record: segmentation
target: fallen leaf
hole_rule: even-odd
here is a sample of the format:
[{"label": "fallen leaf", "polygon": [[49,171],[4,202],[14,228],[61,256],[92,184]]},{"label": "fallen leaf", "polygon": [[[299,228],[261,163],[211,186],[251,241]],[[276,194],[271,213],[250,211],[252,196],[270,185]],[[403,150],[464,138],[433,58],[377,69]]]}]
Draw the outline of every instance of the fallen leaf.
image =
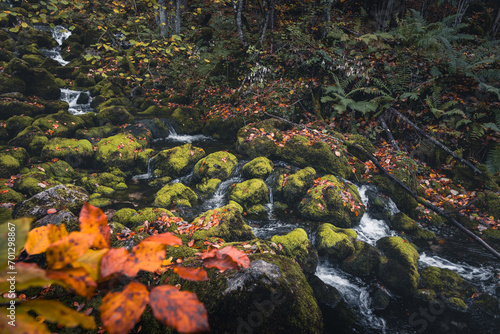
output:
[{"label": "fallen leaf", "polygon": [[46,256],[49,269],[59,269],[63,268],[67,265],[70,264],[84,254],[92,245],[96,235],[80,232],[73,232],[68,235],[63,237],[49,246],[46,251]]},{"label": "fallen leaf", "polygon": [[111,230],[108,224],[107,217],[98,207],[93,206],[88,203],[84,203],[80,213],[79,219],[80,223],[80,228],[81,232],[86,233],[94,234],[95,238],[92,247],[100,249],[109,248],[110,244]]},{"label": "fallen leaf", "polygon": [[208,281],[208,277],[206,272],[204,269],[198,268],[193,268],[181,266],[175,266],[173,270],[176,274],[178,274],[181,278],[192,281]]}]

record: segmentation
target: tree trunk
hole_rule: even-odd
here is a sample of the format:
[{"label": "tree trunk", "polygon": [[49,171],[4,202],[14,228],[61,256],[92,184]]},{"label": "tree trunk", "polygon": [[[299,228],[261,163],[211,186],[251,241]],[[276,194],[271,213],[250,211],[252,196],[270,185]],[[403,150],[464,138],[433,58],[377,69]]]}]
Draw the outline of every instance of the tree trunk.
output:
[{"label": "tree trunk", "polygon": [[181,14],[182,4],[182,0],[176,0],[175,3],[175,13],[174,30],[173,34],[176,35],[180,35],[181,29]]},{"label": "tree trunk", "polygon": [[490,32],[491,37],[495,38],[499,30],[500,26],[500,5],[498,9],[498,10]]},{"label": "tree trunk", "polygon": [[159,15],[160,29],[160,33],[161,37],[165,38],[167,35],[168,28],[168,24],[167,19],[168,19],[167,10],[166,6],[167,6],[166,0],[159,0],[158,5],[159,3]]},{"label": "tree trunk", "polygon": [[243,30],[242,15],[244,0],[231,0],[233,6],[235,17],[236,25],[241,44],[245,49],[248,45],[248,42],[247,42],[245,34]]},{"label": "tree trunk", "polygon": [[471,0],[460,0],[457,10],[457,16],[454,22],[453,27],[455,28],[461,23],[463,16],[468,8],[470,4]]},{"label": "tree trunk", "polygon": [[323,0],[321,8],[323,9],[322,13],[322,17],[323,21],[321,24],[321,39],[325,38],[327,35],[331,25],[331,11],[332,5],[334,0]]}]

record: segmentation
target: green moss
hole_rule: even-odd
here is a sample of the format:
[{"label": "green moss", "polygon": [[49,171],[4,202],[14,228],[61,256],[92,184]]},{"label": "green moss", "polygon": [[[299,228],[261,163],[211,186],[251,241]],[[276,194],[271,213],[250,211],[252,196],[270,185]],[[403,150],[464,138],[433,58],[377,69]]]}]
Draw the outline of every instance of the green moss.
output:
[{"label": "green moss", "polygon": [[300,170],[294,174],[289,176],[286,181],[285,185],[283,188],[283,199],[286,203],[293,204],[299,201],[306,194],[308,189],[313,186],[313,183],[316,176],[316,172],[312,167],[307,167]]},{"label": "green moss", "polygon": [[103,187],[103,186],[108,187],[114,189],[118,189],[118,184],[124,183],[125,179],[124,177],[118,176],[108,172],[102,173],[95,173],[88,176],[82,178],[81,183],[88,191],[92,192],[96,192],[103,193],[99,189]]},{"label": "green moss", "polygon": [[[16,183],[16,190],[30,197],[36,194],[45,190],[46,186],[38,179],[37,178],[28,176],[29,177],[23,177],[19,180]],[[41,184],[45,186],[43,188]]]},{"label": "green moss", "polygon": [[393,229],[400,232],[404,232],[405,235],[413,239],[422,240],[430,240],[436,237],[434,233],[423,228],[420,225],[405,214],[401,212],[390,217],[389,226]]},{"label": "green moss", "polygon": [[320,255],[325,255],[334,260],[339,261],[343,260],[355,253],[355,243],[357,236],[356,231],[349,229],[342,229],[330,224],[322,224],[317,231],[317,248]]},{"label": "green moss", "polygon": [[[12,211],[13,210],[9,209],[3,207],[0,207],[0,224],[2,224],[8,221],[12,220]],[[1,202],[1,198],[0,200]]]},{"label": "green moss", "polygon": [[192,134],[196,133],[200,133],[204,125],[202,118],[202,111],[196,108],[180,107],[174,110],[170,116],[171,119],[176,122],[176,124],[181,133]]},{"label": "green moss", "polygon": [[388,258],[394,259],[403,264],[408,266],[417,267],[417,263],[419,255],[416,249],[407,241],[399,237],[385,237],[377,240],[377,246]]},{"label": "green moss", "polygon": [[109,123],[117,126],[128,123],[132,123],[134,119],[132,115],[128,111],[125,107],[119,106],[112,106],[101,109],[98,113],[96,117],[99,125],[101,126]]},{"label": "green moss", "polygon": [[202,133],[208,136],[212,136],[219,139],[228,139],[235,140],[239,129],[245,126],[245,123],[248,123],[248,117],[233,117],[224,119],[220,115],[215,117],[210,117],[205,124],[205,126]]},{"label": "green moss", "polygon": [[24,81],[19,78],[15,76],[9,76],[5,74],[1,73],[0,76],[0,94],[2,94],[14,92],[24,93],[26,89],[26,85]]},{"label": "green moss", "polygon": [[368,153],[372,154],[375,152],[375,148],[372,144],[369,139],[361,135],[357,134],[348,134],[348,138],[345,142],[348,151],[357,158],[362,161],[366,161],[367,157],[359,150],[353,145],[356,144],[360,146],[365,149]]},{"label": "green moss", "polygon": [[98,142],[100,139],[108,137],[115,134],[120,130],[116,125],[108,124],[103,126],[97,127],[92,127],[88,129],[81,129],[77,130],[75,134],[75,138],[82,139],[86,139],[94,143]]},{"label": "green moss", "polygon": [[[197,230],[193,235],[192,239],[203,240],[209,237],[219,237],[229,242],[234,241],[242,241],[254,239],[255,236],[250,226],[247,225],[242,217],[240,209],[234,205],[230,204],[223,207],[207,211],[193,220],[192,224],[200,227],[213,225],[210,228]],[[217,219],[218,224],[214,223]]]},{"label": "green moss", "polygon": [[97,198],[94,198],[89,201],[89,204],[100,208],[108,206],[111,204],[111,200],[107,198],[101,197]]},{"label": "green moss", "polygon": [[52,137],[72,137],[78,128],[83,128],[84,124],[83,120],[80,118],[71,114],[67,111],[62,110],[55,114],[50,115],[38,119],[33,122],[33,126],[39,127],[43,131],[51,131]]},{"label": "green moss", "polygon": [[196,184],[196,189],[203,193],[208,194],[216,193],[215,192],[217,187],[222,181],[219,179],[215,178],[211,179],[205,180],[200,183]]},{"label": "green moss", "polygon": [[18,160],[8,154],[0,154],[0,177],[5,178],[10,178],[11,175],[19,173],[20,168],[20,164]]},{"label": "green moss", "polygon": [[32,124],[34,120],[32,117],[26,116],[21,116],[17,115],[7,119],[6,123],[6,127],[10,137],[14,137],[20,132]]},{"label": "green moss", "polygon": [[496,219],[500,219],[500,197],[497,193],[493,192],[489,191],[491,192],[480,193],[478,194],[479,204],[478,206],[483,210],[484,210],[490,215],[496,218]]},{"label": "green moss", "polygon": [[194,255],[198,252],[197,250],[187,246],[177,246],[175,247],[167,247],[166,256],[167,259],[171,257],[172,257],[172,261],[174,261],[178,259],[182,259],[182,260],[190,258],[196,256]]},{"label": "green moss", "polygon": [[211,154],[200,160],[195,164],[193,175],[193,179],[198,183],[206,183],[210,179],[216,179],[225,180],[230,177],[233,173],[236,167],[237,163],[237,158],[232,154],[224,151],[220,151]]},{"label": "green moss", "polygon": [[123,190],[128,189],[128,186],[123,182],[121,182],[119,183],[115,186],[116,191],[117,190]]},{"label": "green moss", "polygon": [[451,297],[447,299],[449,303],[450,303],[453,305],[457,308],[463,310],[467,310],[467,307],[465,303],[462,299],[454,297]]},{"label": "green moss", "polygon": [[437,293],[442,295],[448,298],[453,297],[462,299],[470,297],[475,291],[474,287],[452,270],[430,266],[421,271],[421,286],[434,290]]},{"label": "green moss", "polygon": [[130,224],[130,219],[135,215],[137,215],[137,211],[133,209],[129,208],[123,208],[119,210],[112,216],[111,221],[119,223],[128,227],[132,227],[132,224]]},{"label": "green moss", "polygon": [[242,169],[242,173],[243,177],[248,178],[246,179],[257,178],[264,179],[270,174],[274,167],[274,165],[272,161],[265,157],[257,157],[248,163],[244,165]]},{"label": "green moss", "polygon": [[295,259],[306,272],[313,274],[316,270],[318,262],[318,255],[309,240],[306,232],[302,229],[298,228],[283,236],[272,236],[271,241],[277,244],[281,244],[283,247],[283,254],[294,259]]},{"label": "green moss", "polygon": [[380,252],[376,248],[365,242],[361,241],[356,241],[355,246],[355,253],[350,256],[344,260],[341,264],[341,269],[353,275],[360,277],[369,277],[374,276],[377,272],[380,261]]},{"label": "green moss", "polygon": [[[302,215],[308,218],[316,221],[329,222],[337,226],[344,227],[349,227],[353,226],[359,222],[365,210],[358,192],[354,185],[344,184],[332,175],[328,175],[320,179],[319,185],[310,189],[305,197],[299,205],[299,210]],[[357,207],[352,207],[353,203]]]},{"label": "green moss", "polygon": [[[281,153],[283,160],[290,162],[290,163],[299,167],[306,167],[310,166],[327,173],[334,174],[346,179],[352,176],[351,168],[346,157],[342,153],[339,158],[330,148],[327,144],[321,141],[311,142],[307,137],[301,136],[294,136],[293,138],[287,141]],[[342,152],[343,146],[337,148],[337,152]]]},{"label": "green moss", "polygon": [[50,159],[56,158],[64,160],[73,167],[84,166],[88,166],[92,164],[94,153],[93,148],[90,142],[86,140],[81,140],[61,138],[52,138],[43,148],[41,153],[43,158]]},{"label": "green moss", "polygon": [[144,208],[146,209],[139,210],[136,215],[131,216],[129,220],[129,223],[131,227],[135,227],[141,225],[145,222],[147,221],[149,222],[153,222],[160,218],[162,214],[166,214],[167,216],[172,217],[173,215],[171,212],[163,208]]},{"label": "green moss", "polygon": [[62,183],[71,183],[76,176],[76,173],[72,167],[68,163],[63,160],[58,160],[56,161],[44,163],[40,165],[35,167],[39,171],[38,167],[42,168],[46,174],[49,178],[53,178]]},{"label": "green moss", "polygon": [[155,176],[158,177],[169,176],[173,178],[177,178],[190,172],[198,161],[205,156],[205,152],[202,148],[194,147],[190,143],[186,144],[162,151],[155,156],[153,162],[155,169]]},{"label": "green moss", "polygon": [[24,200],[25,200],[25,198],[22,194],[7,186],[2,182],[0,185],[0,203],[18,203]]},{"label": "green moss", "polygon": [[95,155],[96,161],[99,165],[105,168],[110,168],[115,167],[125,171],[131,171],[136,165],[137,152],[143,149],[143,144],[140,143],[137,138],[129,134],[121,133],[110,137],[101,139],[96,146],[97,147]]},{"label": "green moss", "polygon": [[239,203],[243,207],[245,211],[249,211],[251,207],[261,204],[266,204],[269,200],[269,192],[267,187],[263,180],[259,179],[251,179],[237,184],[233,187],[229,197],[230,200]]},{"label": "green moss", "polygon": [[172,184],[168,184],[159,190],[155,196],[155,205],[159,206],[168,207],[172,205],[181,206],[186,206],[190,207],[195,204],[198,198],[194,191],[188,187],[181,183],[176,183]]},{"label": "green moss", "polygon": [[97,192],[103,195],[109,195],[115,192],[115,189],[105,186],[101,186],[96,189]]},{"label": "green moss", "polygon": [[237,134],[237,139],[236,146],[239,152],[251,158],[251,159],[262,156],[272,159],[280,157],[281,148],[275,144],[273,140],[266,135],[268,135],[274,138],[278,139],[282,137],[281,131],[288,127],[284,122],[274,119],[268,119],[263,121],[248,125],[240,129]]}]

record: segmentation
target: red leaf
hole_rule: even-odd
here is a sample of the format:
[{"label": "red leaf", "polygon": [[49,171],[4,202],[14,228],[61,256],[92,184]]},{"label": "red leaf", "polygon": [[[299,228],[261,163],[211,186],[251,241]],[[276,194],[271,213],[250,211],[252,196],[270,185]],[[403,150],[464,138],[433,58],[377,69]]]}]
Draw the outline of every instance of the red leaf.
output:
[{"label": "red leaf", "polygon": [[100,308],[102,322],[109,334],[118,334],[129,333],[130,331],[140,319],[149,301],[149,293],[147,289],[143,284],[136,282],[132,282],[127,285],[123,291],[119,292],[109,293],[103,298],[101,307]]},{"label": "red leaf", "polygon": [[124,264],[128,257],[129,252],[124,248],[119,248],[117,249],[111,249],[102,257],[100,269],[101,273],[101,277],[106,277],[114,273],[121,273]]},{"label": "red leaf", "polygon": [[168,245],[172,246],[177,245],[182,246],[182,240],[171,233],[162,233],[164,234],[159,234],[151,236],[143,240],[142,242],[153,242],[158,243],[164,245]]},{"label": "red leaf", "polygon": [[217,268],[222,272],[228,269],[233,269],[248,268],[250,265],[250,260],[247,255],[247,254],[231,246],[229,246],[222,249],[215,249],[209,252],[200,254],[200,258],[204,260],[204,266],[208,268]]},{"label": "red leaf", "polygon": [[57,212],[57,209],[53,208],[47,210],[47,214],[52,214]]},{"label": "red leaf", "polygon": [[194,281],[206,281],[209,279],[205,270],[200,268],[193,268],[181,266],[175,266],[173,270],[176,273],[182,278],[187,280]]},{"label": "red leaf", "polygon": [[98,208],[85,202],[81,210],[79,219],[80,223],[80,228],[81,232],[95,234],[96,237],[92,246],[98,249],[109,248],[110,246],[111,229],[108,225],[107,216]]},{"label": "red leaf", "polygon": [[189,333],[206,332],[210,330],[208,322],[207,312],[204,306],[198,299],[195,293],[180,291],[174,287],[169,285],[163,285],[153,289],[150,294],[150,304],[155,318],[162,323],[179,331],[185,333]]}]

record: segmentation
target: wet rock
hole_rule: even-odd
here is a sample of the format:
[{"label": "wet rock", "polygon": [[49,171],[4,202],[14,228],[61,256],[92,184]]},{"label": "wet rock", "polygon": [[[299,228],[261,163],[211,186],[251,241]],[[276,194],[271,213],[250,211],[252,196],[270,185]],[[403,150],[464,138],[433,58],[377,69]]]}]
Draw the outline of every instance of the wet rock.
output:
[{"label": "wet rock", "polygon": [[79,231],[79,221],[78,217],[74,215],[71,211],[65,210],[60,210],[53,214],[48,214],[37,220],[33,222],[31,227],[34,228],[45,226],[49,224],[56,225],[65,224],[67,232]]},{"label": "wet rock", "polygon": [[196,108],[180,107],[177,108],[171,113],[170,118],[176,123],[176,127],[180,133],[191,134],[200,133],[204,126],[204,122],[202,119],[202,111]]},{"label": "wet rock", "polygon": [[207,187],[211,179],[225,180],[233,174],[237,164],[237,158],[232,154],[224,151],[220,151],[211,154],[198,161],[194,167],[193,176],[194,181],[197,182],[197,189],[204,192],[209,193],[215,191],[215,187]]},{"label": "wet rock", "polygon": [[155,167],[154,174],[157,177],[169,176],[174,179],[184,175],[190,172],[198,161],[205,156],[205,152],[203,149],[192,146],[189,142],[187,144],[164,150],[157,154],[153,159],[153,163]]},{"label": "wet rock", "polygon": [[248,179],[257,178],[264,179],[270,174],[274,167],[274,165],[272,161],[264,157],[257,157],[243,166],[242,170],[242,174],[244,178]]},{"label": "wet rock", "polygon": [[60,138],[51,138],[43,147],[41,154],[43,157],[49,160],[56,158],[66,161],[71,167],[88,166],[92,165],[94,153],[92,145],[89,141],[83,140]]},{"label": "wet rock", "polygon": [[112,167],[118,168],[123,171],[129,171],[131,172],[137,163],[136,159],[138,151],[144,149],[144,144],[140,142],[137,138],[129,134],[119,133],[119,134],[106,138],[101,139],[97,144],[96,154],[95,155],[96,161],[102,168],[107,169],[114,168]]},{"label": "wet rock", "polygon": [[247,118],[241,117],[230,117],[226,119],[220,116],[210,117],[206,123],[203,129],[203,134],[208,136],[212,136],[218,139],[229,139],[233,140],[237,138],[237,134],[239,129],[245,126],[245,123],[249,123],[248,122]]},{"label": "wet rock", "polygon": [[109,123],[118,126],[124,124],[132,123],[134,119],[132,115],[128,111],[125,107],[119,106],[109,106],[111,107],[102,108],[97,114],[97,120],[99,127]]},{"label": "wet rock", "polygon": [[362,241],[355,241],[355,251],[356,252],[341,262],[341,269],[353,275],[360,277],[372,277],[376,275],[380,261],[380,257],[381,255],[379,250],[367,243]]},{"label": "wet rock", "polygon": [[302,215],[308,218],[316,221],[329,222],[340,227],[351,227],[359,223],[365,210],[356,187],[352,184],[340,182],[337,178],[331,175],[327,175],[320,179],[317,186],[310,189],[303,200],[299,203],[299,210]]},{"label": "wet rock", "polygon": [[269,202],[269,191],[266,185],[263,180],[259,179],[251,179],[237,184],[233,187],[229,196],[229,199],[236,202],[241,205],[246,212],[251,213],[261,213],[266,210],[262,205]]},{"label": "wet rock", "polygon": [[357,235],[355,231],[350,229],[342,229],[330,224],[322,224],[318,229],[317,233],[316,246],[320,255],[324,256],[328,256],[329,259],[336,261],[341,261],[354,254]]},{"label": "wet rock", "polygon": [[24,81],[19,78],[15,76],[9,76],[1,72],[0,77],[0,94],[15,92],[24,93],[26,90],[26,85]]},{"label": "wet rock", "polygon": [[307,274],[314,274],[318,263],[318,254],[310,242],[306,233],[303,229],[299,228],[283,236],[272,236],[271,241],[277,244],[281,244],[283,247],[283,254],[295,260]]},{"label": "wet rock", "polygon": [[388,224],[392,229],[397,231],[402,232],[413,241],[431,240],[436,238],[434,233],[421,227],[418,223],[403,213],[401,212],[390,217]]},{"label": "wet rock", "polygon": [[6,127],[10,137],[15,137],[18,133],[26,128],[32,124],[34,120],[32,117],[26,116],[21,116],[17,115],[7,119],[6,123]]},{"label": "wet rock", "polygon": [[49,131],[52,137],[62,137],[71,138],[75,133],[77,129],[83,128],[84,124],[83,120],[80,118],[71,114],[67,111],[62,110],[55,114],[49,115],[45,117],[39,118],[34,121],[32,125],[37,127],[44,132]]},{"label": "wet rock", "polygon": [[7,186],[1,183],[0,188],[0,203],[18,203],[24,200],[25,200],[25,198],[22,194]]},{"label": "wet rock", "polygon": [[170,133],[170,131],[164,120],[157,118],[154,118],[150,119],[144,119],[140,120],[140,123],[144,124],[151,132],[153,138],[156,139],[162,139],[168,137]]},{"label": "wet rock", "polygon": [[399,237],[385,237],[377,241],[377,246],[385,256],[381,258],[378,275],[379,279],[390,289],[402,295],[407,296],[417,289],[420,276],[417,270],[417,262],[419,255],[415,248],[407,241]]},{"label": "wet rock", "polygon": [[155,196],[155,205],[162,207],[169,207],[173,205],[178,206],[186,206],[190,207],[195,204],[198,199],[197,195],[188,187],[181,183],[176,183],[172,184],[168,184],[159,190]]},{"label": "wet rock", "polygon": [[80,139],[84,139],[88,140],[92,143],[97,143],[100,139],[112,136],[119,132],[119,127],[109,124],[103,126],[97,127],[92,127],[88,129],[80,129],[76,131],[75,138]]},{"label": "wet rock", "polygon": [[295,204],[299,202],[306,194],[308,189],[313,186],[316,175],[316,171],[310,167],[306,167],[287,177],[288,178],[281,177],[279,181],[280,181],[281,186],[284,182],[284,186],[282,188],[283,201],[289,204]]},{"label": "wet rock", "polygon": [[199,226],[206,226],[207,230],[198,230],[194,233],[192,238],[198,240],[203,240],[208,237],[219,237],[223,239],[227,242],[253,240],[255,236],[250,226],[246,224],[245,220],[243,219],[241,210],[237,206],[230,204],[223,207],[212,210],[209,210],[193,220],[192,224]]},{"label": "wet rock", "polygon": [[13,218],[28,217],[33,217],[37,219],[47,215],[47,210],[53,208],[58,210],[67,209],[77,215],[78,215],[84,202],[88,201],[89,197],[87,192],[82,188],[69,185],[58,185],[39,193],[32,197],[16,205],[13,212]]},{"label": "wet rock", "polygon": [[236,146],[239,152],[251,158],[252,159],[261,156],[272,159],[280,157],[281,148],[275,143],[273,139],[279,140],[283,137],[280,131],[290,128],[290,126],[284,122],[274,119],[269,119],[263,121],[248,125],[242,128],[238,132]]},{"label": "wet rock", "polygon": [[93,192],[104,193],[100,191],[99,192],[99,188],[106,187],[111,188],[116,190],[120,190],[127,189],[127,185],[125,183],[125,178],[121,176],[113,174],[114,173],[105,172],[103,173],[95,173],[85,176],[81,179],[81,183],[89,192]]},{"label": "wet rock", "polygon": [[11,175],[19,173],[19,171],[21,166],[18,160],[8,154],[0,154],[0,177],[5,178],[10,178]]}]

